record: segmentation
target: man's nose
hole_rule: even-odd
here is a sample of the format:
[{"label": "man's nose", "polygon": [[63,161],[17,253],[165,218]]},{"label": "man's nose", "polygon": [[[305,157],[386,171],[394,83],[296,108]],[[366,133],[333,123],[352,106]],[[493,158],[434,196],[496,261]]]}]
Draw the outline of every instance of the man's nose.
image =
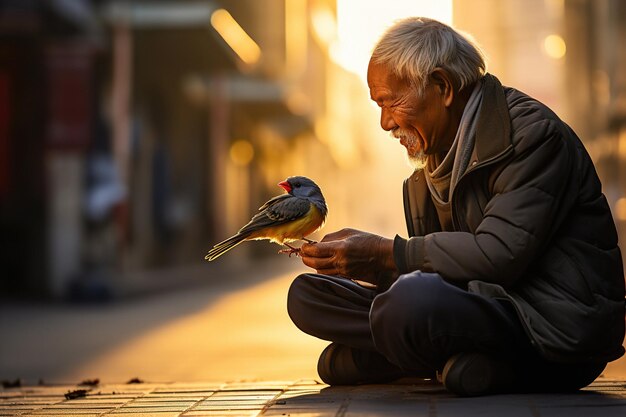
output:
[{"label": "man's nose", "polygon": [[381,107],[381,118],[380,123],[383,130],[388,131],[389,131],[397,127],[397,125],[394,120],[389,110],[383,107],[382,109]]}]

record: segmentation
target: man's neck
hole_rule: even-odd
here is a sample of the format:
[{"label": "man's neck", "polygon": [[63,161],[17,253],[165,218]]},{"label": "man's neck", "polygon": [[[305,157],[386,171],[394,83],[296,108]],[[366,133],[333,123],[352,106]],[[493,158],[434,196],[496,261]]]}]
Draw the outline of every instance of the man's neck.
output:
[{"label": "man's neck", "polygon": [[461,91],[456,92],[454,100],[450,109],[451,113],[451,120],[453,121],[450,126],[447,143],[446,143],[444,148],[445,150],[444,155],[448,152],[452,145],[456,136],[464,110],[478,81],[464,87]]}]

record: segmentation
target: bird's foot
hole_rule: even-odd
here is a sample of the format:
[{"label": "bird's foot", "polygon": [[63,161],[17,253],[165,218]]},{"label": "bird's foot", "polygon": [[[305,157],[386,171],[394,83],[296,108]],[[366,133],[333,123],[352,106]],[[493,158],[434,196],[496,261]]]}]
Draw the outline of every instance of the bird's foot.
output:
[{"label": "bird's foot", "polygon": [[289,258],[293,254],[297,255],[296,256],[296,257],[300,256],[300,248],[295,248],[291,249],[283,249],[277,252],[280,254],[288,254]]},{"label": "bird's foot", "polygon": [[301,249],[285,244],[286,247],[287,245],[287,249],[283,249],[278,252],[280,254],[288,254],[289,258],[293,254],[297,255],[296,256],[296,257],[300,256]]}]

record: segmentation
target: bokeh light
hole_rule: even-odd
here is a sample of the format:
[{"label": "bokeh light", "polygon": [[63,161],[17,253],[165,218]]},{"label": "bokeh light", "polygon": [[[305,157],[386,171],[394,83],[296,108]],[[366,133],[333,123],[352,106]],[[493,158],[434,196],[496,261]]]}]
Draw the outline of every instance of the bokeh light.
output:
[{"label": "bokeh light", "polygon": [[234,142],[231,146],[229,152],[230,158],[233,163],[239,166],[245,166],[249,164],[253,160],[254,156],[254,149],[252,145],[249,141],[243,139],[239,139]]},{"label": "bokeh light", "polygon": [[543,48],[545,53],[550,57],[554,59],[560,59],[564,57],[566,53],[566,44],[563,38],[559,35],[555,34],[552,34],[545,37],[543,43]]}]

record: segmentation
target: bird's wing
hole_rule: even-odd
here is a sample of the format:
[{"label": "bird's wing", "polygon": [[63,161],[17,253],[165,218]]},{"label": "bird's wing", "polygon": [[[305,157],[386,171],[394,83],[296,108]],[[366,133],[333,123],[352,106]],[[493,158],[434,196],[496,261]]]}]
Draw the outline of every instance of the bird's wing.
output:
[{"label": "bird's wing", "polygon": [[208,260],[212,261],[250,237],[257,238],[266,238],[270,239],[274,238],[272,228],[285,223],[295,220],[304,216],[309,212],[312,203],[306,199],[293,196],[289,194],[282,194],[271,199],[259,208],[259,212],[235,235],[215,245],[204,258]]},{"label": "bird's wing", "polygon": [[310,203],[308,200],[296,197],[289,194],[283,194],[271,199],[259,208],[259,212],[239,231],[239,234],[247,234],[258,231],[264,228],[281,224],[297,219],[305,215],[310,209]]}]

